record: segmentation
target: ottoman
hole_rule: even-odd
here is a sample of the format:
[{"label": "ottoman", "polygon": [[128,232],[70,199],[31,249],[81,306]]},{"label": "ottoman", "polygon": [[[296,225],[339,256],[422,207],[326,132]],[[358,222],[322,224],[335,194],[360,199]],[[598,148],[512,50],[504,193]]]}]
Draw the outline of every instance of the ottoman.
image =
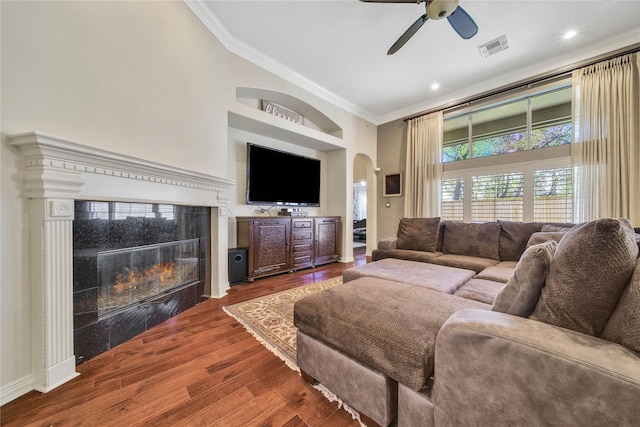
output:
[{"label": "ottoman", "polygon": [[395,416],[398,383],[402,383],[415,390],[420,390],[426,385],[433,370],[435,342],[439,329],[452,314],[464,308],[490,309],[489,305],[421,287],[372,277],[363,277],[344,284],[306,297],[296,302],[294,308],[294,323],[298,330],[297,364],[305,375],[325,385],[353,408],[368,416],[378,424],[386,426]]},{"label": "ottoman", "polygon": [[380,260],[348,269],[343,272],[343,282],[346,283],[362,277],[375,277],[427,288],[449,294],[453,294],[460,287],[474,276],[475,272],[471,270],[419,262],[390,258]]}]

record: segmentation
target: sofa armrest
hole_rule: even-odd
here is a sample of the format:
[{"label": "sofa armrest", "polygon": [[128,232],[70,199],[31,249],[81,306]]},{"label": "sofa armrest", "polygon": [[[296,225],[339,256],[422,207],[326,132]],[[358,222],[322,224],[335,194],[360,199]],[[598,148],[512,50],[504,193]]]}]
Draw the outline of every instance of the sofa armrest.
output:
[{"label": "sofa armrest", "polygon": [[573,426],[602,425],[640,425],[640,410],[636,404],[640,393],[640,356],[622,346],[597,338],[532,320],[495,312],[479,310],[462,310],[451,316],[439,332],[436,344],[433,397],[435,425],[554,425]]},{"label": "sofa armrest", "polygon": [[378,242],[378,249],[388,250],[391,249],[396,249],[397,237],[387,237],[389,238],[384,238]]}]

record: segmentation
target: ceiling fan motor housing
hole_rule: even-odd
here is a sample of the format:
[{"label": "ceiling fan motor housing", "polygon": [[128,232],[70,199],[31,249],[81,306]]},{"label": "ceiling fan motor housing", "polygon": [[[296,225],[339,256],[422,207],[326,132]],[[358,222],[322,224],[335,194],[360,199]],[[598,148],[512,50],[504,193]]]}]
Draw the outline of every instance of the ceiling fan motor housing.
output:
[{"label": "ceiling fan motor housing", "polygon": [[429,19],[437,20],[445,18],[453,13],[457,8],[459,4],[459,0],[434,0],[427,2],[426,13]]}]

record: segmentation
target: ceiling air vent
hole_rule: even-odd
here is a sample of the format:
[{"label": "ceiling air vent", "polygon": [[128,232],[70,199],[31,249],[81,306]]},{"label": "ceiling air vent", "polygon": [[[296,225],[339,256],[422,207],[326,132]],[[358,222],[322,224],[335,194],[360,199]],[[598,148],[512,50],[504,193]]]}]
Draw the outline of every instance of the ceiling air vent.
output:
[{"label": "ceiling air vent", "polygon": [[499,52],[508,49],[508,42],[506,36],[507,35],[503,35],[482,45],[479,46],[480,54],[485,58]]}]

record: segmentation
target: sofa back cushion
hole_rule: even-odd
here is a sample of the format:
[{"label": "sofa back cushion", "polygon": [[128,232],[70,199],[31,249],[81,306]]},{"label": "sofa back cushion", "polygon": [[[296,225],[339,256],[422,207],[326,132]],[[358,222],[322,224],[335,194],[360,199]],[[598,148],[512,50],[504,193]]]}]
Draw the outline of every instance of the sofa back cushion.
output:
[{"label": "sofa back cushion", "polygon": [[541,231],[544,232],[566,232],[570,230],[575,224],[569,224],[567,223],[563,224],[559,223],[553,224],[554,223],[550,224],[547,224],[543,225]]},{"label": "sofa back cushion", "polygon": [[533,233],[541,231],[543,223],[527,223],[508,221],[498,220],[500,227],[499,254],[501,261],[518,261],[526,249],[528,240]]},{"label": "sofa back cushion", "polygon": [[578,225],[567,232],[558,245],[539,300],[530,318],[547,323],[595,336],[600,336],[633,272],[638,254],[638,248],[635,242],[633,229],[628,219],[614,219],[606,218]]},{"label": "sofa back cushion", "polygon": [[635,268],[630,282],[625,289],[613,313],[607,323],[601,336],[601,338],[620,344],[636,352],[640,353],[640,258],[637,258]]},{"label": "sofa back cushion", "polygon": [[551,265],[552,259],[558,244],[555,240],[551,240],[527,248],[517,264],[513,273],[507,282],[498,293],[492,307],[492,311],[496,311],[527,318],[533,311],[540,297],[541,291],[545,284],[545,280]]},{"label": "sofa back cushion", "polygon": [[541,231],[542,232],[536,232],[531,235],[526,245],[528,247],[545,242],[551,240],[555,241],[559,243],[566,233],[566,231],[562,232],[563,231],[554,231],[556,232],[549,231],[545,232]]},{"label": "sofa back cushion", "polygon": [[451,254],[472,256],[500,260],[499,251],[500,225],[496,222],[478,223],[466,223],[451,221],[443,221],[445,225],[444,230],[444,235],[442,252],[446,254]]},{"label": "sofa back cushion", "polygon": [[396,248],[401,249],[432,252],[436,251],[438,240],[438,236],[440,228],[440,217],[434,217],[432,218],[401,218],[398,229]]}]

